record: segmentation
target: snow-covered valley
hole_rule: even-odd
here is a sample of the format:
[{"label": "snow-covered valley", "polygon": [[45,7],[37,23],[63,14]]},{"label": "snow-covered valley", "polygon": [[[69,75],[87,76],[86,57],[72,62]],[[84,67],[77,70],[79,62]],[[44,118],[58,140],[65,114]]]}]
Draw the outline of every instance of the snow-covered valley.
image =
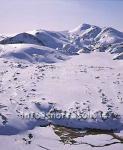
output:
[{"label": "snow-covered valley", "polygon": [[1,149],[6,150],[12,149],[16,150],[27,149],[34,149],[59,150],[63,149],[68,150],[85,149],[89,150],[94,149],[114,149],[116,148],[120,150],[123,148],[123,76],[123,33],[112,28],[101,28],[94,26],[84,24],[71,31],[55,32],[40,30],[9,36],[1,36],[0,41],[0,141]]}]

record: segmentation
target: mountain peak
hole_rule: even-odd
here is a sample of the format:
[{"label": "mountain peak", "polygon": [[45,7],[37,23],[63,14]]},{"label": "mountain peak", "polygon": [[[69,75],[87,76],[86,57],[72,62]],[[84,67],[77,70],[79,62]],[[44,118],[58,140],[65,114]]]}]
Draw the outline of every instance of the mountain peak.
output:
[{"label": "mountain peak", "polygon": [[77,27],[74,29],[68,32],[72,33],[76,33],[75,34],[82,32],[83,32],[88,29],[91,28],[100,28],[94,25],[91,25],[86,23],[82,23],[84,24],[81,24]]},{"label": "mountain peak", "polygon": [[92,26],[91,25],[84,23],[82,24],[81,24],[77,27],[74,29],[69,32],[71,33],[75,33],[87,30],[88,29]]}]

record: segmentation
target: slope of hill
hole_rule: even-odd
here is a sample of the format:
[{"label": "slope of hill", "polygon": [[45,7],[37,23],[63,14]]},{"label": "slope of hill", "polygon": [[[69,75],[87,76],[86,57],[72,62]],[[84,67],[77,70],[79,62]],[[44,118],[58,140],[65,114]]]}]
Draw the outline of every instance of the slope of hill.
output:
[{"label": "slope of hill", "polygon": [[44,44],[44,45],[48,47],[55,48],[55,49],[58,48],[62,48],[64,44],[68,43],[70,41],[67,39],[67,35],[61,32],[54,32],[43,30],[36,30],[28,32],[37,38],[37,39],[41,40]]},{"label": "slope of hill", "polygon": [[[119,134],[115,132],[120,132],[121,137],[123,134],[123,113],[122,109],[123,105],[123,66],[122,62],[112,60],[111,54],[94,52],[89,54],[82,54],[72,57],[68,60],[61,63],[41,63],[29,63],[24,60],[19,61],[15,59],[9,59],[13,56],[12,49],[8,48],[8,52],[3,54],[8,55],[0,58],[0,140],[1,148],[5,150],[9,150],[18,148],[22,149],[33,149],[37,150],[42,149],[38,145],[48,148],[54,147],[53,150],[57,150],[56,144],[58,145],[60,150],[65,149],[72,148],[76,150],[76,146],[72,144],[73,140],[77,143],[81,142],[79,150],[81,150],[82,146],[86,146],[90,143],[94,144],[98,146],[108,144],[112,146],[115,140],[115,147],[119,146],[121,150],[123,147],[122,143],[117,138],[113,139],[112,134]],[[41,49],[46,50],[46,54],[54,50],[31,46],[33,49],[28,44],[26,51],[24,45],[19,49],[17,44],[18,48],[13,50],[18,54],[21,53],[27,53],[28,57],[32,57],[33,50],[37,52],[37,49]],[[84,139],[83,134],[87,132],[86,138],[86,144],[82,143]],[[74,130],[70,130],[70,128],[79,128],[85,130]],[[39,50],[38,51],[39,56],[41,51],[44,56],[45,51]],[[99,140],[100,135],[98,135],[100,132],[104,139]],[[56,129],[59,126],[69,127],[69,128],[62,128]],[[89,139],[91,135],[95,142]],[[89,130],[93,130],[89,136]],[[87,150],[90,150],[90,147],[86,147]],[[47,141],[51,145],[47,145]],[[102,149],[106,149],[106,145]],[[99,131],[101,130],[107,130],[105,131]],[[70,136],[72,133],[73,137]],[[52,146],[55,144],[55,147]]]},{"label": "slope of hill", "polygon": [[10,37],[4,38],[4,39],[0,41],[0,44],[11,44],[22,43],[35,44],[40,45],[44,45],[43,42],[38,39],[32,35],[28,33],[21,33],[19,34],[12,36],[14,37]]},{"label": "slope of hill", "polygon": [[6,44],[8,45],[4,45],[4,47],[1,47],[1,51],[0,56],[1,58],[12,59],[16,61],[25,61],[33,63],[40,62],[50,63],[54,63],[61,60],[66,60],[67,58],[68,57],[58,51],[56,51],[56,50],[45,46],[41,46],[30,44]]},{"label": "slope of hill", "polygon": [[95,44],[96,42],[95,46],[95,50],[97,48],[103,51],[107,51],[105,50],[115,44],[118,44],[123,42],[123,33],[119,31],[112,28],[104,28],[95,39]]}]

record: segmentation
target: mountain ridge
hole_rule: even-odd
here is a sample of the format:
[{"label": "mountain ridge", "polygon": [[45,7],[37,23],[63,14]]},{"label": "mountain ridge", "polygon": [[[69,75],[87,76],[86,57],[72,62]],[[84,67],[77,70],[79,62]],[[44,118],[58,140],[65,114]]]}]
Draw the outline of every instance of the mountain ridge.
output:
[{"label": "mountain ridge", "polygon": [[[116,53],[116,56],[115,58],[119,59],[123,57],[117,57],[121,53],[123,52],[123,32],[121,32],[111,27],[107,27],[101,28],[97,26],[84,23],[75,28],[76,29],[65,31],[53,31],[41,30],[36,30],[25,32],[19,33],[11,36],[5,37],[7,36],[1,36],[0,40],[0,44],[2,45],[13,44],[32,44],[46,47],[53,48],[53,49],[68,55],[78,54],[78,53],[82,52],[86,53],[94,51],[104,52],[106,51],[112,53]],[[120,47],[119,49],[119,45],[120,43]]]}]

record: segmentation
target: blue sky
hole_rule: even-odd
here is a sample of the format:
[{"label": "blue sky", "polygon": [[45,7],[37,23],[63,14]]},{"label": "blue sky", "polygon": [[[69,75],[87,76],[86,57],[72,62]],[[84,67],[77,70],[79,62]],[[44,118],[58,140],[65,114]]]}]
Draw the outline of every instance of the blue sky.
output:
[{"label": "blue sky", "polygon": [[4,34],[5,33],[10,33],[21,32],[29,30],[37,29],[60,30],[65,30],[74,28],[80,24],[85,23],[87,23],[102,26],[111,26],[123,31],[123,0],[0,0],[0,33]]}]

